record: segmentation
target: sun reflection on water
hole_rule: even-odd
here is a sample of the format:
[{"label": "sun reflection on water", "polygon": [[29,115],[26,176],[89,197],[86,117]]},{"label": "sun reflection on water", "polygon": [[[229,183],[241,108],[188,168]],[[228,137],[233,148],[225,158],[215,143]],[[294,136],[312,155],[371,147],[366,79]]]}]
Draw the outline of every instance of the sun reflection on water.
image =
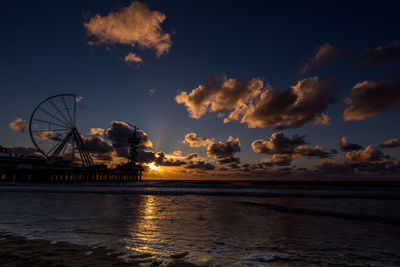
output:
[{"label": "sun reflection on water", "polygon": [[160,235],[159,226],[159,219],[157,213],[159,209],[156,202],[156,197],[151,195],[143,195],[142,200],[139,211],[138,217],[137,224],[131,226],[130,232],[131,240],[135,243],[131,246],[127,245],[125,248],[140,254],[147,253],[154,255],[160,252],[159,248],[157,248],[162,242]]}]

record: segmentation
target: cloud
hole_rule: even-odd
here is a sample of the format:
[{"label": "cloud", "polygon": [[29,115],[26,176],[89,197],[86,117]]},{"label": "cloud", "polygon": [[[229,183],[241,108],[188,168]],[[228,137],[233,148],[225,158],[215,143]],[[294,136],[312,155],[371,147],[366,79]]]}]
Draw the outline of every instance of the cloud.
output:
[{"label": "cloud", "polygon": [[331,120],[329,116],[325,114],[322,113],[318,115],[314,118],[314,124],[319,125],[330,125],[330,122]]},{"label": "cloud", "polygon": [[[112,127],[107,129],[104,134],[105,137],[110,140],[117,153],[117,156],[122,157],[128,157],[128,149],[130,145],[128,142],[129,137],[133,137],[133,131],[130,125],[125,122],[119,121],[112,121]],[[140,140],[139,146],[138,144],[139,149],[143,149],[151,148],[153,145],[147,134],[141,130],[137,130],[137,134]]]},{"label": "cloud", "polygon": [[354,168],[344,163],[337,160],[332,159],[328,159],[328,160],[321,162],[316,166],[318,170],[322,171],[324,173],[340,174],[341,173],[353,173],[354,169]]},{"label": "cloud", "polygon": [[43,140],[47,140],[57,142],[61,141],[63,137],[62,135],[58,133],[56,135],[53,131],[49,130],[44,130],[37,132],[33,135],[39,139]]},{"label": "cloud", "polygon": [[358,57],[357,61],[359,64],[366,65],[375,65],[395,62],[400,60],[400,41],[395,41],[390,44],[386,46],[380,46],[374,49],[365,51],[365,52]]},{"label": "cloud", "polygon": [[339,144],[342,151],[348,152],[351,151],[355,150],[359,150],[363,149],[363,147],[355,143],[352,143],[348,142],[346,137],[342,137],[342,138]]},{"label": "cloud", "polygon": [[[228,139],[226,143],[221,142],[217,142],[212,138],[198,137],[196,133],[189,133],[185,135],[185,139],[181,142],[189,144],[192,147],[207,147],[207,156],[218,160],[220,164],[231,163],[239,163],[240,159],[236,157],[233,157],[234,153],[240,152],[240,143],[239,138],[233,138],[231,135]],[[198,157],[198,153],[188,154],[187,159],[189,160]]]},{"label": "cloud", "polygon": [[142,62],[142,58],[135,54],[135,53],[130,52],[124,57],[124,61],[128,63],[131,62],[140,63]]},{"label": "cloud", "polygon": [[351,93],[353,98],[345,98],[346,108],[343,115],[345,121],[363,120],[369,117],[373,117],[385,112],[400,102],[400,74],[397,74],[395,77],[388,81],[382,81],[378,82],[370,81],[365,81],[358,83],[352,88]]},{"label": "cloud", "polygon": [[[336,80],[332,80],[325,83],[321,83],[318,77],[314,77],[301,80],[295,85],[284,91],[280,91],[272,89],[267,90],[261,94],[259,99],[254,104],[250,104],[244,109],[238,112],[244,114],[240,122],[245,123],[251,128],[273,128],[277,129],[290,128],[296,128],[302,126],[309,121],[321,118],[322,114],[331,103],[335,102],[335,98],[333,95],[336,84]],[[228,121],[240,118],[236,116],[229,116]]]},{"label": "cloud", "polygon": [[18,118],[13,121],[9,123],[9,125],[10,129],[16,133],[23,133],[25,131],[26,127],[24,120],[22,118]]},{"label": "cloud", "polygon": [[87,22],[84,25],[89,35],[93,36],[97,39],[92,44],[103,44],[110,45],[117,44],[128,45],[132,47],[137,47],[144,49],[151,49],[155,50],[158,57],[168,52],[172,44],[170,34],[166,33],[161,27],[161,23],[165,22],[166,16],[159,11],[151,11],[147,5],[147,4],[136,1],[133,1],[128,7],[124,7],[116,12],[110,12],[107,16],[102,16],[98,14],[93,17]]},{"label": "cloud", "polygon": [[177,156],[181,156],[182,155],[182,151],[180,150],[177,150],[173,151],[173,154]]},{"label": "cloud", "polygon": [[383,160],[383,158],[384,154],[374,146],[372,145],[366,147],[365,150],[355,151],[350,152],[346,154],[346,159],[351,162],[362,162],[379,161]]},{"label": "cloud", "polygon": [[310,147],[307,145],[299,145],[293,152],[293,154],[297,157],[311,158],[312,157],[322,158],[326,158],[330,156],[330,153],[326,151],[324,147],[320,145],[316,145],[314,149]]},{"label": "cloud", "polygon": [[292,154],[296,148],[300,145],[305,145],[304,136],[300,136],[296,135],[290,138],[286,137],[283,132],[277,132],[272,134],[272,136],[267,140],[255,140],[252,144],[252,148],[254,152],[261,153],[269,155],[278,154]]},{"label": "cloud", "polygon": [[81,102],[84,98],[81,96],[77,96],[75,99],[75,100],[77,103]]},{"label": "cloud", "polygon": [[156,157],[155,158],[155,153],[152,151],[150,151],[141,149],[136,152],[138,152],[137,161],[140,163],[151,163],[155,161]]},{"label": "cloud", "polygon": [[84,144],[88,152],[95,153],[108,153],[113,151],[113,149],[112,145],[106,142],[103,138],[99,137],[90,137],[84,139]]},{"label": "cloud", "polygon": [[210,170],[214,170],[215,168],[215,166],[209,163],[205,163],[204,161],[198,161],[196,162],[189,162],[185,167],[185,168],[190,169],[195,169]]},{"label": "cloud", "polygon": [[[114,147],[118,148],[119,147],[127,147],[129,146],[128,139],[133,136],[133,131],[128,123],[120,121],[112,121],[112,127],[107,129],[105,132],[105,137],[112,141]],[[143,131],[141,130],[137,130],[137,134],[140,140],[139,147],[144,148],[151,148],[153,145],[147,134]]]},{"label": "cloud", "polygon": [[105,130],[101,128],[90,128],[90,132],[88,132],[92,135],[104,135]]},{"label": "cloud", "polygon": [[399,147],[400,145],[400,138],[395,138],[384,142],[384,143],[379,145],[379,147],[384,148],[388,148]]},{"label": "cloud", "polygon": [[101,160],[105,160],[109,161],[113,160],[112,153],[114,150],[113,146],[105,141],[103,138],[96,136],[95,137],[83,138],[83,142],[87,151],[91,153],[96,159]]},{"label": "cloud", "polygon": [[219,164],[238,164],[240,163],[240,159],[239,157],[229,156],[230,157],[226,157],[219,160],[218,161]]},{"label": "cloud", "polygon": [[12,153],[24,155],[31,156],[43,157],[42,155],[36,148],[32,147],[19,147],[21,146],[13,147],[3,147],[1,144],[0,147],[0,151],[7,151],[6,153],[10,152]]},{"label": "cloud", "polygon": [[213,111],[230,110],[238,106],[244,105],[250,98],[256,96],[263,87],[263,81],[259,78],[255,78],[248,80],[229,79],[224,75],[217,75],[207,80],[204,84],[203,84],[192,90],[189,94],[183,91],[178,94],[175,99],[178,104],[184,104],[189,112],[190,117],[198,119],[202,116],[209,110]]},{"label": "cloud", "polygon": [[203,146],[206,147],[210,144],[215,142],[213,141],[215,140],[204,137],[198,137],[196,133],[195,133],[192,132],[185,135],[185,139],[181,142],[188,144],[189,144],[190,147],[199,147]]},{"label": "cloud", "polygon": [[347,153],[345,158],[334,159],[330,159],[326,161],[320,163],[316,166],[319,171],[324,174],[336,174],[344,173],[355,174],[355,171],[369,173],[379,172],[383,174],[394,173],[398,172],[398,169],[393,161],[389,160],[391,156],[384,155],[382,151],[378,150],[375,146],[371,145],[363,150],[353,151]]},{"label": "cloud", "polygon": [[152,151],[146,150],[138,150],[138,155],[137,159],[139,163],[150,163],[154,162],[156,166],[181,166],[186,164],[186,161],[172,159],[166,158],[165,154],[161,151],[156,153]]},{"label": "cloud", "polygon": [[312,69],[314,69],[326,66],[346,56],[348,52],[344,49],[339,50],[337,49],[333,46],[327,43],[326,43],[316,48],[314,52],[313,58],[312,56],[299,71],[301,75],[305,75],[304,74]]},{"label": "cloud", "polygon": [[166,158],[164,152],[160,151],[162,152],[157,152],[155,155],[155,164],[158,166],[181,166],[186,164],[186,162],[181,160],[170,159]]},{"label": "cloud", "polygon": [[226,144],[222,142],[217,142],[210,144],[207,148],[207,155],[210,157],[217,159],[222,159],[231,158],[235,152],[240,152],[240,143],[239,138],[234,139],[231,135],[228,139]]},{"label": "cloud", "polygon": [[252,147],[253,151],[262,154],[273,155],[272,160],[264,163],[263,167],[268,166],[289,166],[295,158],[327,158],[331,156],[331,153],[327,151],[323,146],[317,145],[313,148],[306,144],[304,140],[304,136],[300,136],[296,135],[290,138],[286,137],[283,132],[276,132],[267,140],[256,140],[252,143]]},{"label": "cloud", "polygon": [[151,88],[148,92],[149,97],[150,96],[153,96],[155,94],[156,90],[155,88]]},{"label": "cloud", "polygon": [[198,153],[190,153],[192,154],[188,154],[186,157],[187,160],[191,160],[200,156],[199,155]]},{"label": "cloud", "polygon": [[185,92],[181,92],[174,98],[178,104],[184,104],[189,112],[189,116],[197,119],[201,117],[208,111],[214,112],[221,111],[231,111],[228,116],[224,119],[225,123],[236,121],[246,124],[251,128],[275,128],[279,129],[300,127],[310,120],[316,120],[327,124],[327,116],[323,113],[330,103],[335,102],[334,89],[337,83],[337,79],[332,79],[326,82],[320,82],[319,77],[313,77],[301,80],[295,85],[286,90],[282,91],[271,89],[269,86],[265,87],[261,78],[255,78],[248,80],[239,81],[235,79],[228,79],[223,75],[218,75],[209,79],[205,84],[201,85],[194,89],[189,93]]},{"label": "cloud", "polygon": [[292,155],[276,154],[274,155],[273,155],[271,163],[276,166],[290,166],[292,162],[293,158]]}]

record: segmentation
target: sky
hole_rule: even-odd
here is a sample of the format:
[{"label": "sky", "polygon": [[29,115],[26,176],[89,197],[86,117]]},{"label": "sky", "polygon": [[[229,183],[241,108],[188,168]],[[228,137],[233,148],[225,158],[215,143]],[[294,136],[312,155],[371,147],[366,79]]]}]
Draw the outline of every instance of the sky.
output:
[{"label": "sky", "polygon": [[[400,71],[399,4],[395,1],[364,1],[360,4],[346,1],[309,1],[305,3],[296,1],[74,1],[1,1],[0,83],[1,95],[0,144],[20,152],[35,153],[29,134],[29,119],[36,106],[44,99],[57,94],[70,93],[78,95],[77,127],[92,155],[98,163],[115,164],[127,158],[126,140],[131,132],[130,125],[138,125],[142,140],[139,158],[147,168],[146,177],[157,179],[307,179],[362,177],[369,178],[396,177],[400,169],[400,126],[397,122],[400,114]],[[37,137],[43,140],[52,138],[51,134]]]}]

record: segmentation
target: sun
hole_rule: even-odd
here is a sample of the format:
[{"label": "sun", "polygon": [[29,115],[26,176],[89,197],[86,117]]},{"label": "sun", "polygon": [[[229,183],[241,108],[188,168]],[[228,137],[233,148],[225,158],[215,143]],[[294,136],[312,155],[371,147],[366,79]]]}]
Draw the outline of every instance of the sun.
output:
[{"label": "sun", "polygon": [[149,166],[151,170],[154,171],[158,171],[159,170],[159,166],[156,166],[154,162],[147,164],[148,168]]}]

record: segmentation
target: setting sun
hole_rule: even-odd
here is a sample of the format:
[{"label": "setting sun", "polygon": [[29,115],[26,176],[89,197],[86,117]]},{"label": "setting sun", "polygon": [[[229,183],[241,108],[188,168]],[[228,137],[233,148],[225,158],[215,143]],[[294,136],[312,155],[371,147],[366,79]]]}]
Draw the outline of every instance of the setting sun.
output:
[{"label": "setting sun", "polygon": [[150,163],[146,166],[150,167],[151,171],[158,171],[159,170],[159,166],[156,166],[154,162]]}]

